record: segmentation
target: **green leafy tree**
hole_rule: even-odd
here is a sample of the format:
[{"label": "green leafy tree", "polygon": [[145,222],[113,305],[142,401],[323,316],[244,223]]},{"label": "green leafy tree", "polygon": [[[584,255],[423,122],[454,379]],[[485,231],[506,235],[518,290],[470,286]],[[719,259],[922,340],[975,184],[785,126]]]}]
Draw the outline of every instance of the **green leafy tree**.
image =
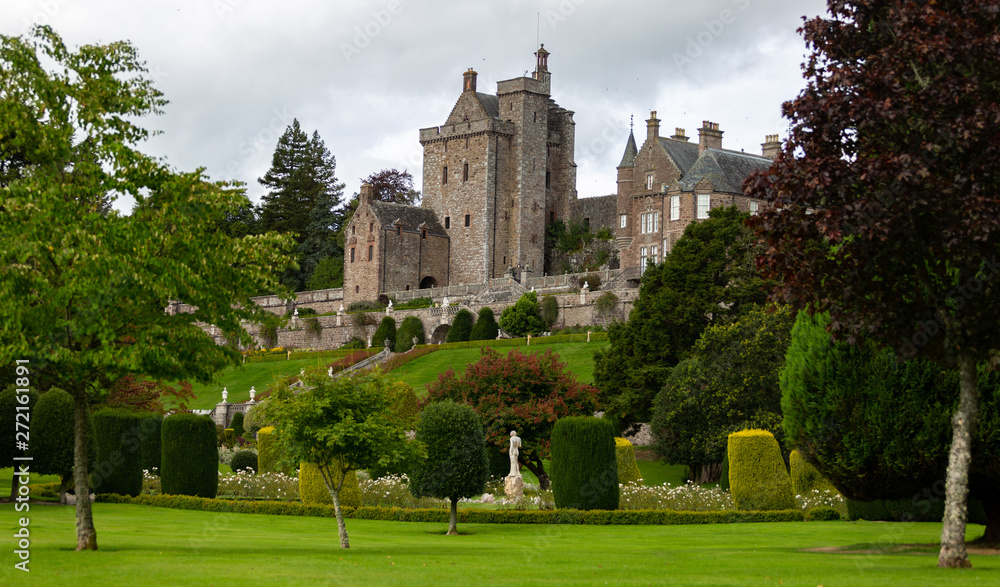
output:
[{"label": "green leafy tree", "polygon": [[690,224],[662,264],[649,267],[643,275],[639,294],[627,322],[612,324],[609,329],[610,346],[595,354],[595,383],[601,391],[606,414],[625,432],[650,419],[653,401],[673,366],[685,357],[706,328],[714,324],[721,324],[741,315],[754,305],[765,302],[765,283],[758,275],[753,262],[760,248],[744,223],[748,216],[734,207],[711,209],[709,219]]},{"label": "green leafy tree", "polygon": [[543,325],[546,330],[551,330],[558,320],[559,308],[558,301],[554,295],[543,296],[540,306],[540,315]]},{"label": "green leafy tree", "polygon": [[72,396],[59,388],[53,388],[40,396],[31,413],[30,435],[31,439],[31,471],[38,474],[49,475],[58,475],[60,479],[60,504],[66,503],[66,493],[72,483],[74,460],[74,402]]},{"label": "green leafy tree", "polygon": [[477,319],[470,333],[469,340],[495,340],[499,332],[499,328],[493,310],[488,306],[480,309]]},{"label": "green leafy tree", "polygon": [[471,333],[473,328],[474,315],[469,311],[463,308],[457,312],[451,326],[448,331],[445,341],[449,343],[466,341],[470,340]]},{"label": "green leafy tree", "polygon": [[340,505],[340,494],[348,472],[381,466],[386,467],[425,455],[422,443],[407,441],[404,422],[393,414],[393,382],[378,372],[367,372],[331,380],[323,370],[306,371],[302,378],[308,389],[296,395],[289,389],[286,381],[279,382],[268,402],[268,416],[277,423],[276,433],[286,456],[293,461],[312,463],[317,466],[333,501],[341,547],[349,548],[349,539]]},{"label": "green leafy tree", "polygon": [[800,95],[782,107],[790,122],[790,135],[768,173],[750,177],[745,186],[750,194],[768,201],[752,224],[766,241],[766,254],[760,262],[768,274],[785,280],[775,297],[814,311],[830,311],[832,333],[853,342],[870,335],[904,357],[922,355],[960,372],[959,406],[954,414],[939,567],[969,567],[964,541],[972,434],[979,416],[977,365],[1000,352],[1000,330],[996,326],[996,310],[1000,303],[996,255],[1000,245],[1000,150],[995,146],[1000,127],[1000,40],[1000,15],[994,2],[949,0],[930,3],[896,0],[829,1],[828,15],[807,21],[801,30],[812,52],[803,68],[808,83]]},{"label": "green leafy tree", "polygon": [[336,162],[316,130],[310,138],[301,128],[296,118],[278,140],[270,168],[258,182],[270,191],[262,196],[258,212],[259,229],[294,235],[300,268],[287,270],[281,279],[292,289],[302,289],[309,281],[321,261],[327,258],[343,256],[342,248],[337,245],[335,237],[341,226],[343,215],[336,209],[341,205],[343,186],[335,176]]},{"label": "green leafy tree", "polygon": [[481,418],[470,406],[447,401],[427,405],[422,411],[417,425],[415,439],[427,446],[427,458],[410,473],[410,489],[415,497],[428,496],[450,500],[450,513],[448,535],[457,535],[457,505],[460,498],[467,498],[482,493],[489,478],[489,459]]},{"label": "green leafy tree", "polygon": [[[237,350],[216,344],[201,325],[210,325],[249,344],[243,324],[276,320],[249,299],[264,288],[289,296],[271,277],[285,270],[288,240],[271,234],[233,239],[214,227],[239,204],[239,193],[223,185],[207,183],[200,172],[182,173],[135,148],[149,133],[135,122],[158,111],[165,102],[152,85],[134,48],[124,41],[70,50],[50,27],[36,27],[30,39],[0,36],[0,136],[15,137],[13,146],[23,149],[33,164],[32,172],[1,187],[0,260],[0,309],[0,365],[21,358],[29,359],[34,380],[47,387],[61,387],[74,399],[74,478],[76,494],[89,495],[87,406],[123,375],[136,374],[167,381],[194,380],[208,383],[216,371],[241,359]],[[89,499],[77,499],[77,549],[98,548]],[[133,197],[138,204],[131,216],[102,212],[99,200],[105,194]],[[193,313],[172,315],[163,310],[174,299],[196,307]]]},{"label": "green leafy tree", "polygon": [[318,262],[306,285],[306,290],[315,290],[337,288],[343,286],[343,274],[344,266],[342,255],[325,257]]},{"label": "green leafy tree", "polygon": [[[17,410],[18,406],[27,407],[29,414],[40,397],[33,388],[29,388],[29,392],[25,394],[17,394],[15,385],[11,385],[0,393],[0,438],[16,439],[18,413],[25,410]],[[18,450],[14,442],[0,443],[0,468],[10,468],[15,466],[14,457],[23,456],[23,452]],[[10,498],[12,502],[16,496],[18,484],[17,472],[15,467],[12,477]],[[24,397],[26,402],[22,404],[19,400],[18,396]],[[23,426],[23,416],[21,420]]]},{"label": "green leafy tree", "polygon": [[472,406],[485,422],[487,439],[495,448],[507,451],[510,430],[516,430],[523,441],[518,460],[538,477],[541,489],[549,489],[549,478],[542,461],[548,458],[553,426],[558,418],[574,415],[591,415],[598,409],[597,388],[578,382],[572,373],[564,371],[566,365],[549,351],[524,355],[516,349],[504,356],[492,349],[483,347],[479,362],[468,366],[461,379],[451,369],[440,375],[438,381],[428,385],[428,403],[447,399]]},{"label": "green leafy tree", "polygon": [[[794,447],[848,498],[861,501],[901,498],[913,503],[927,499],[937,501],[944,497],[940,485],[948,466],[948,441],[951,425],[949,420],[958,400],[959,374],[921,357],[900,362],[891,349],[880,348],[874,341],[865,340],[853,345],[832,340],[828,330],[832,318],[823,312],[810,317],[802,312],[796,322],[781,379],[784,428],[788,444]],[[1000,542],[1000,494],[995,490],[1000,483],[1000,375],[982,365],[977,376],[983,410],[973,434],[973,458],[970,473],[971,496],[982,501],[987,517],[985,541]]]},{"label": "green leafy tree", "polygon": [[781,443],[783,436],[782,431],[781,392],[778,379],[789,343],[794,317],[787,307],[771,311],[757,307],[732,323],[716,325],[706,329],[692,350],[691,356],[672,369],[665,386],[656,397],[651,425],[657,453],[668,462],[687,465],[691,479],[714,478],[714,474],[703,475],[703,466],[721,463],[725,455],[729,434],[746,429],[769,430]]},{"label": "green leafy tree", "polygon": [[515,337],[522,337],[529,334],[536,335],[543,333],[544,326],[540,316],[539,306],[536,292],[532,291],[522,295],[515,304],[504,309],[499,322],[500,329]]}]

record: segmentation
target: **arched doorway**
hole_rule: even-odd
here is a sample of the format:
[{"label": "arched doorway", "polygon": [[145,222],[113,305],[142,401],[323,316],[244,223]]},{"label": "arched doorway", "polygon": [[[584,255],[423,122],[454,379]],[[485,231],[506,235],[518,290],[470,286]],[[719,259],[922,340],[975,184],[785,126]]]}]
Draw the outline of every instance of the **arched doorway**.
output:
[{"label": "arched doorway", "polygon": [[435,288],[438,286],[435,278],[431,276],[425,276],[421,281],[419,285],[419,289],[428,289]]},{"label": "arched doorway", "polygon": [[450,329],[450,324],[444,324],[437,327],[434,331],[431,338],[431,344],[441,344],[445,342],[448,333]]}]

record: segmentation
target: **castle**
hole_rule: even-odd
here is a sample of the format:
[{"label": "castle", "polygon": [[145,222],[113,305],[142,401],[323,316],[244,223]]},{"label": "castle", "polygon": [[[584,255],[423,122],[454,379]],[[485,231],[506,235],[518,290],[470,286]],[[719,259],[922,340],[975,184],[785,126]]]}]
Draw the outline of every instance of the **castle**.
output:
[{"label": "castle", "polygon": [[536,69],[531,75],[498,82],[496,95],[477,91],[477,73],[470,68],[463,75],[462,92],[444,124],[419,130],[423,156],[422,206],[416,207],[373,200],[371,186],[362,186],[359,205],[346,231],[343,302],[375,299],[383,293],[485,283],[507,275],[519,280],[526,271],[541,277],[545,264],[545,237],[548,226],[555,221],[587,223],[593,232],[607,226],[615,233],[620,265],[619,285],[637,285],[644,267],[662,260],[690,222],[708,217],[709,208],[733,205],[754,214],[760,202],[742,195],[741,182],[751,172],[768,168],[779,146],[776,134],[767,136],[761,156],[724,149],[719,124],[704,121],[697,143],[690,142],[680,127],[672,137],[660,137],[655,110],[647,121],[647,139],[639,148],[631,131],[618,169],[617,194],[578,199],[576,190],[575,131],[573,112],[558,105],[551,97],[551,76],[547,62],[549,54],[542,45],[536,53]]}]

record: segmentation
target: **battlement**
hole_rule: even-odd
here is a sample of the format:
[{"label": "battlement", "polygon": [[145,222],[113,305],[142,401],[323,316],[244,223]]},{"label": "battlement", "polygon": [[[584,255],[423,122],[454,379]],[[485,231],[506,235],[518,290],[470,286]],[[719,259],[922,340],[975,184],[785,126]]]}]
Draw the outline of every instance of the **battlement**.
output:
[{"label": "battlement", "polygon": [[514,123],[492,119],[482,119],[480,120],[467,121],[456,124],[439,126],[420,129],[420,143],[425,144],[432,141],[450,139],[478,133],[491,132],[507,135],[513,135],[515,131]]}]

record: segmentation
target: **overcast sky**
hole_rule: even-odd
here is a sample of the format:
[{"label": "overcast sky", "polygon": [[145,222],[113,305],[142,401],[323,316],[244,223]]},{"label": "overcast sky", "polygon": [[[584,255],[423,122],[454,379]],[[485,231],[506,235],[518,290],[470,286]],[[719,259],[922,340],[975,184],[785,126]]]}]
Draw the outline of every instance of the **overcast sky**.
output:
[{"label": "overcast sky", "polygon": [[[346,184],[346,196],[358,191],[361,178],[386,167],[411,171],[418,189],[422,189],[419,129],[443,124],[461,91],[462,74],[469,66],[478,70],[478,91],[496,93],[496,82],[533,71],[538,37],[549,52],[553,99],[575,113],[579,197],[614,193],[616,172],[634,114],[637,140],[642,143],[650,110],[657,110],[665,136],[679,126],[695,137],[703,119],[719,123],[724,132],[723,147],[758,153],[766,133],[786,136],[787,122],[780,117],[780,103],[796,96],[804,85],[800,71],[806,48],[797,31],[803,18],[825,13],[825,2],[814,0],[496,0],[492,1],[400,0],[349,1],[266,0],[4,0],[0,6],[0,33],[20,35],[33,23],[50,23],[71,47],[127,39],[136,46],[168,103],[164,114],[146,121],[147,128],[163,131],[143,148],[183,171],[203,167],[211,178],[245,181],[251,200],[258,201],[264,189],[255,181],[267,171],[279,135],[296,117],[307,132],[318,131],[337,161],[337,177]],[[117,202],[116,207],[129,211],[132,202]]]}]

